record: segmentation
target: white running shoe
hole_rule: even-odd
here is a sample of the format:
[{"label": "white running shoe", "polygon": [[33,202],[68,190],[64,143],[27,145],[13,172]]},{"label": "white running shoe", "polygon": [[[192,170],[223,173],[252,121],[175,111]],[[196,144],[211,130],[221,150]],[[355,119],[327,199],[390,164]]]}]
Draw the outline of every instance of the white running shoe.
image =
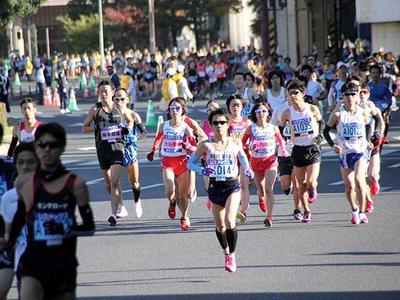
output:
[{"label": "white running shoe", "polygon": [[198,191],[194,190],[193,196],[189,199],[191,203],[195,202],[197,197],[197,192]]},{"label": "white running shoe", "polygon": [[134,201],[134,203],[136,218],[138,218],[138,219],[142,217],[143,212],[140,198],[136,204]]},{"label": "white running shoe", "polygon": [[355,225],[361,224],[360,213],[359,214],[359,210],[358,207],[356,211],[352,211],[352,214],[351,223]]},{"label": "white running shoe", "polygon": [[126,207],[123,205],[122,205],[120,210],[121,211],[117,212],[116,217],[119,218],[123,218],[128,216],[128,213]]}]

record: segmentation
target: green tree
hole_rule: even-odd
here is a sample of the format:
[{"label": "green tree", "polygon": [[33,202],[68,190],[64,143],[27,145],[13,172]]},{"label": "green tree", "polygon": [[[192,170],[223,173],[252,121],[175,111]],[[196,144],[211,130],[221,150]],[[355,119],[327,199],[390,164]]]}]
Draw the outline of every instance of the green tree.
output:
[{"label": "green tree", "polygon": [[45,0],[22,0],[24,1],[16,0],[1,0],[0,9],[0,27],[5,27],[10,21],[13,16],[18,16],[22,17],[34,14],[40,5]]}]

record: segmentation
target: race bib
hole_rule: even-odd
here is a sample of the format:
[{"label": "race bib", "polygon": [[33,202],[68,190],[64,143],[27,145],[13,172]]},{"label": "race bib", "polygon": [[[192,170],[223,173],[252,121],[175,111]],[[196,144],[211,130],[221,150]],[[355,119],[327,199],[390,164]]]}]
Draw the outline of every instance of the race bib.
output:
[{"label": "race bib", "polygon": [[7,184],[5,176],[1,175],[0,176],[0,197],[4,195],[7,191],[8,190],[7,188]]},{"label": "race bib", "polygon": [[73,224],[72,218],[69,216],[68,212],[56,213],[41,212],[35,215],[34,226],[34,241],[45,241],[47,246],[55,246],[63,244],[63,238],[70,236],[70,228]]},{"label": "race bib", "polygon": [[107,126],[101,129],[101,140],[109,142],[114,142],[117,140],[121,139],[122,137],[120,125],[114,125],[110,126]]}]

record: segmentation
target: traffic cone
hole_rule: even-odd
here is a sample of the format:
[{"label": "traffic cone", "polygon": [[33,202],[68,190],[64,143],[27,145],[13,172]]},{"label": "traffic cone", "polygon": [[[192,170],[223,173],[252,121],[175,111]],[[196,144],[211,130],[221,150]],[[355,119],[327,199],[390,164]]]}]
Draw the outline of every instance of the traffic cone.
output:
[{"label": "traffic cone", "polygon": [[91,92],[95,92],[96,86],[96,84],[93,76],[91,73],[89,80],[89,88]]},{"label": "traffic cone", "polygon": [[60,107],[61,105],[60,101],[60,97],[57,89],[55,88],[53,93],[53,97],[52,106],[55,107]]},{"label": "traffic cone", "polygon": [[86,87],[84,91],[84,98],[89,98],[90,96],[90,91],[88,87]]},{"label": "traffic cone", "polygon": [[85,90],[87,86],[87,79],[85,74],[83,72],[80,77],[79,84],[80,91],[81,90]]},{"label": "traffic cone", "polygon": [[164,120],[162,115],[159,115],[157,123],[156,135],[157,134],[162,123],[163,125],[164,121]]},{"label": "traffic cone", "polygon": [[80,109],[78,108],[76,99],[74,89],[71,89],[70,93],[69,102],[69,110],[72,111],[79,111]]},{"label": "traffic cone", "polygon": [[48,87],[46,87],[44,93],[43,97],[44,105],[45,106],[52,106],[52,102],[51,89]]},{"label": "traffic cone", "polygon": [[21,84],[20,79],[18,73],[19,72],[16,72],[14,78],[14,79],[11,86],[12,88],[13,95],[14,94],[16,94],[18,89],[20,92],[20,94],[22,94],[21,91]]},{"label": "traffic cone", "polygon": [[156,127],[157,125],[157,120],[154,112],[153,103],[152,105],[152,100],[148,100],[148,104],[146,116],[146,126],[149,127]]}]

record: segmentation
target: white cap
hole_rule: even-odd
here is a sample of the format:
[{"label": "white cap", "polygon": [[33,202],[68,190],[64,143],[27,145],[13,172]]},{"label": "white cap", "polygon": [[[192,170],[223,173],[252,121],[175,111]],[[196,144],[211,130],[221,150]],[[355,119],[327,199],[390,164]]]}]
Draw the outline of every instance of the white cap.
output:
[{"label": "white cap", "polygon": [[172,76],[176,74],[176,71],[172,68],[168,68],[166,71],[166,73],[167,75]]},{"label": "white cap", "polygon": [[336,66],[337,70],[338,69],[344,66],[345,67],[347,68],[347,66],[344,62],[340,61],[339,61]]},{"label": "white cap", "polygon": [[185,70],[185,66],[180,64],[176,67],[178,73],[183,72]]}]

